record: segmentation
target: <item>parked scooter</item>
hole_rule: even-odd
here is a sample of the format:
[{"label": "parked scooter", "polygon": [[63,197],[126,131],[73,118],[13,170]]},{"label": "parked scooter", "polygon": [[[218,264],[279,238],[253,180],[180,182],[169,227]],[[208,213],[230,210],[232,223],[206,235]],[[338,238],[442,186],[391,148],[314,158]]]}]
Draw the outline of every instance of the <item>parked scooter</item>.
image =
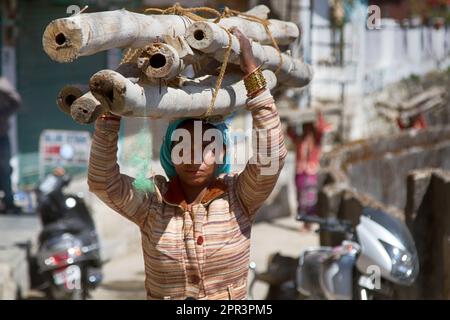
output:
[{"label": "parked scooter", "polygon": [[102,279],[100,249],[98,237],[93,220],[82,198],[75,195],[63,193],[63,189],[70,183],[71,177],[60,170],[47,176],[40,184],[36,191],[38,206],[38,210],[43,228],[39,236],[39,247],[35,259],[31,264],[35,269],[35,280],[38,284],[38,289],[46,292],[48,299],[71,299],[76,300],[89,298],[89,291],[99,285]]},{"label": "parked scooter", "polygon": [[278,253],[276,253],[269,257],[268,268],[265,272],[256,272],[256,264],[253,262],[250,263],[250,272],[253,276],[248,289],[248,296],[250,300],[254,300],[254,285],[259,281],[266,283],[269,287],[264,300],[296,300],[301,299],[301,296],[297,290],[296,283],[296,275],[298,263],[298,258],[284,256]]},{"label": "parked scooter", "polygon": [[267,299],[316,299],[363,300],[392,298],[394,291],[394,285],[409,286],[413,284],[419,273],[419,261],[416,248],[412,237],[406,226],[400,221],[382,211],[370,208],[364,208],[359,224],[354,229],[350,222],[331,218],[325,219],[314,216],[298,216],[297,220],[319,224],[319,231],[325,231],[344,234],[347,238],[338,247],[318,247],[308,249],[301,253],[294,275],[291,267],[284,267],[288,272],[284,278],[279,278],[279,282],[269,282],[267,273],[278,273],[283,267],[277,265],[283,260],[279,257],[270,261],[268,271],[264,273],[256,273],[254,266],[250,266],[255,276],[249,288],[251,295],[255,281],[264,281],[270,285]]}]

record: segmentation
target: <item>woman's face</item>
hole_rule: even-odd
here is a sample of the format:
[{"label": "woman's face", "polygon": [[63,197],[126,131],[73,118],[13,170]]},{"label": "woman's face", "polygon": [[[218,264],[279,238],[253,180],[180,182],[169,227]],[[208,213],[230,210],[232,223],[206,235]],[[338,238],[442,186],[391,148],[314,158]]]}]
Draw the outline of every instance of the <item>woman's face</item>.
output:
[{"label": "woman's face", "polygon": [[[201,135],[196,136],[194,133],[194,121],[190,121],[180,125],[177,129],[184,129],[189,132],[190,141],[182,141],[174,142],[172,150],[172,161],[174,164],[175,170],[179,178],[184,184],[195,187],[200,186],[204,186],[210,183],[215,177],[215,173],[219,165],[216,159],[223,159],[224,153],[223,148],[218,148],[216,141],[203,141],[204,132],[209,129],[214,129],[213,125],[202,123]],[[179,156],[179,161],[174,161],[173,156],[175,154]],[[195,151],[202,153],[196,157]],[[216,157],[216,152],[219,152],[218,157]],[[190,152],[190,156],[184,152]],[[183,146],[179,145],[183,142]]]}]

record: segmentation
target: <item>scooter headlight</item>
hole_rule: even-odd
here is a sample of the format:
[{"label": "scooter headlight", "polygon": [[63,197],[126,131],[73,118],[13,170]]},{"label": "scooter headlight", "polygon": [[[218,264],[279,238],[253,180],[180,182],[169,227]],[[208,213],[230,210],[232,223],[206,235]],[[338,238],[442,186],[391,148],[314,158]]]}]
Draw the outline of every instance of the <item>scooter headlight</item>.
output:
[{"label": "scooter headlight", "polygon": [[72,197],[68,197],[65,201],[65,204],[68,209],[70,209],[74,208],[77,204],[77,203],[76,199]]},{"label": "scooter headlight", "polygon": [[381,240],[379,240],[386,250],[389,255],[391,259],[392,264],[391,275],[401,284],[408,285],[412,284],[415,280],[417,276],[418,272],[418,264],[417,257],[409,252],[396,247],[392,245]]}]

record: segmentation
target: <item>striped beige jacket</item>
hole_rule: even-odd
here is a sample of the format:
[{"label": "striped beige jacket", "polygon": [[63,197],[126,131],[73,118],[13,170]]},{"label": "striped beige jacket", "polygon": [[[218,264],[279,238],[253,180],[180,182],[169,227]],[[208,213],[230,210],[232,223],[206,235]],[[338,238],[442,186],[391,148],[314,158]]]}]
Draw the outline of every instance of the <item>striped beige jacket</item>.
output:
[{"label": "striped beige jacket", "polygon": [[[140,227],[146,274],[145,285],[148,299],[184,299],[190,297],[197,299],[246,299],[251,227],[257,210],[273,190],[286,156],[286,151],[278,114],[271,93],[267,91],[247,102],[247,107],[252,113],[254,128],[259,140],[262,140],[262,132],[268,130],[267,139],[268,150],[253,146],[255,161],[249,161],[242,173],[226,175],[217,178],[200,203],[194,205],[188,210],[177,178],[168,182],[163,176],[154,176],[156,191],[150,194],[142,194],[132,188],[133,178],[121,173],[116,159],[119,122],[112,120],[97,120],[90,158],[88,180],[89,187],[104,203]],[[269,175],[264,169],[274,164],[275,172]]]}]

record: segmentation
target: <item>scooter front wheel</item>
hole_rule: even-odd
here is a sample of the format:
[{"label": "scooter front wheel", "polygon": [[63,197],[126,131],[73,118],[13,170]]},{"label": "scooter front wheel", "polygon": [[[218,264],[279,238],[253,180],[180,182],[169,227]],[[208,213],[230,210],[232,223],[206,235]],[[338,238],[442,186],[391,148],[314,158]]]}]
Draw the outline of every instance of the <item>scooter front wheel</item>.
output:
[{"label": "scooter front wheel", "polygon": [[58,286],[52,284],[48,289],[47,295],[49,299],[56,300],[86,300],[87,296],[86,292],[83,288],[71,290],[72,291],[67,291]]}]

